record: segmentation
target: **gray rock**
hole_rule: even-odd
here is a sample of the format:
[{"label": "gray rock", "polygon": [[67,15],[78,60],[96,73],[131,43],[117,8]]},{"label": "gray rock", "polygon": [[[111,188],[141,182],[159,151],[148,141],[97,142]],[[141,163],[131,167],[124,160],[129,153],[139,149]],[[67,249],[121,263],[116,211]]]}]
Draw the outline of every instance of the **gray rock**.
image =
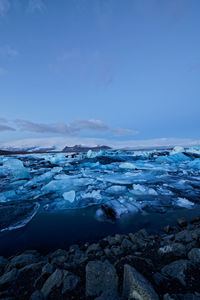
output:
[{"label": "gray rock", "polygon": [[19,276],[22,278],[23,277],[27,279],[27,277],[31,278],[31,277],[33,278],[37,276],[37,274],[40,274],[43,266],[45,264],[42,262],[38,262],[40,263],[35,263],[28,265],[27,265],[19,270]]},{"label": "gray rock", "polygon": [[115,246],[112,246],[111,249],[112,253],[116,256],[122,255],[123,254],[123,250],[119,247]]},{"label": "gray rock", "polygon": [[181,231],[175,235],[175,241],[178,242],[187,243],[191,242],[193,238],[192,239],[192,235],[191,232],[187,230],[182,230],[184,231]]},{"label": "gray rock", "polygon": [[145,246],[146,246],[148,237],[148,235],[145,229],[143,229],[139,231],[134,234],[130,233],[129,232],[129,236],[133,244],[135,244],[139,247],[141,248]]},{"label": "gray rock", "polygon": [[0,256],[0,277],[2,275],[4,271],[7,264],[8,264],[8,260],[2,256]]},{"label": "gray rock", "polygon": [[80,278],[65,270],[56,269],[52,275],[47,279],[43,286],[41,290],[42,294],[46,297],[52,296],[54,292],[58,289],[60,290],[61,294],[65,294],[72,291],[76,289],[79,282],[80,282]]},{"label": "gray rock", "polygon": [[67,251],[62,249],[59,249],[55,251],[49,255],[51,259],[52,258],[60,256],[67,256],[68,254],[68,252]]},{"label": "gray rock", "polygon": [[118,234],[117,233],[114,237],[116,242],[120,244],[122,243],[123,237],[122,235]]},{"label": "gray rock", "polygon": [[197,264],[200,264],[200,248],[193,248],[188,254],[188,258],[193,262]]},{"label": "gray rock", "polygon": [[200,238],[200,228],[198,228],[192,231],[192,236],[195,240],[199,240]]},{"label": "gray rock", "polygon": [[5,289],[14,283],[16,279],[18,274],[18,270],[15,268],[10,271],[6,273],[0,277],[0,290],[4,290]]},{"label": "gray rock", "polygon": [[53,265],[49,263],[47,263],[42,269],[42,275],[51,275],[53,273],[54,269]]},{"label": "gray rock", "polygon": [[106,249],[105,247],[104,252],[106,256],[111,256],[112,254],[112,253],[111,249],[107,248]]},{"label": "gray rock", "polygon": [[86,251],[86,253],[87,255],[92,252],[96,252],[101,250],[101,246],[100,248],[99,244],[95,243],[93,244],[91,244]]},{"label": "gray rock", "polygon": [[189,260],[185,260],[181,259],[173,262],[163,267],[161,271],[163,275],[164,275],[172,279],[176,279],[184,286],[186,286],[185,277],[185,273],[191,266],[192,268],[192,264]]},{"label": "gray rock", "polygon": [[72,291],[76,289],[80,281],[80,278],[67,271],[64,271],[63,282],[62,294],[65,294]]},{"label": "gray rock", "polygon": [[159,298],[152,286],[147,279],[146,279],[132,267],[131,266],[126,264],[124,267],[123,288],[123,299],[148,300],[158,300]]},{"label": "gray rock", "polygon": [[41,289],[43,285],[47,279],[54,271],[54,266],[52,264],[48,263],[47,264],[43,266],[42,271],[40,273],[39,277],[35,280],[34,287],[38,289]]},{"label": "gray rock", "polygon": [[35,291],[34,291],[29,300],[44,300],[44,297],[41,291],[37,290]]},{"label": "gray rock", "polygon": [[76,253],[75,252],[80,250],[79,246],[76,244],[72,245],[71,245],[69,249],[69,252],[72,254]]},{"label": "gray rock", "polygon": [[66,260],[67,262],[68,256],[68,252],[65,250],[59,249],[54,252],[50,254],[50,257],[49,255],[52,264],[56,264],[58,265],[64,263]]},{"label": "gray rock", "polygon": [[123,239],[121,246],[121,248],[126,249],[131,249],[133,245],[131,241],[130,243],[130,239],[129,241],[126,237],[125,239]]},{"label": "gray rock", "polygon": [[156,272],[153,276],[154,281],[157,286],[161,286],[165,285],[166,287],[167,279],[167,278],[163,275],[158,272]]},{"label": "gray rock", "polygon": [[7,268],[7,271],[9,271],[14,268],[18,268],[19,269],[24,267],[24,266],[32,264],[38,262],[38,256],[36,256],[32,254],[23,254],[16,256],[11,259]]},{"label": "gray rock", "polygon": [[118,278],[118,277],[115,269],[113,265],[112,265],[108,262],[95,261],[91,261],[87,264],[86,269],[86,296],[100,296],[101,294],[105,295],[106,294],[112,294],[116,296],[117,298]]},{"label": "gray rock", "polygon": [[119,244],[119,240],[117,239],[115,239],[115,237],[108,236],[106,240],[107,240],[110,246],[114,246]]},{"label": "gray rock", "polygon": [[186,250],[183,244],[179,243],[170,243],[166,245],[165,246],[158,249],[158,254],[161,256],[167,256],[165,255],[169,256],[169,255],[173,257],[181,257],[185,256],[186,252]]},{"label": "gray rock", "polygon": [[52,275],[47,279],[42,288],[41,291],[45,297],[49,296],[54,290],[55,289],[60,287],[62,283],[63,277],[63,271],[58,269],[56,269]]}]

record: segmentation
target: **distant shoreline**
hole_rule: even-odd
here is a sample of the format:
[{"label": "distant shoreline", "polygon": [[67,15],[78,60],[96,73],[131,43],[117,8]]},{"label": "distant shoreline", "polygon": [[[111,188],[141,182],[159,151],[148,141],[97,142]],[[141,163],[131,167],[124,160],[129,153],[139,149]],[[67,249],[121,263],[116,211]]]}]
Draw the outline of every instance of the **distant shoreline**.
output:
[{"label": "distant shoreline", "polygon": [[[87,153],[89,149],[95,152],[97,152],[100,150],[93,150],[92,147],[85,150],[80,149],[82,150],[77,149],[66,151],[60,150],[62,151],[35,151],[31,152],[27,151],[14,151],[0,150],[0,156],[5,155],[25,155],[30,154],[28,155],[35,154],[56,154],[61,153],[59,154],[70,153]],[[110,148],[109,150],[105,150],[108,151],[110,150],[115,151],[126,151],[130,152],[137,151],[144,151],[161,150],[165,150],[169,151],[173,149],[173,147],[165,147],[161,146],[163,147],[159,147],[141,148],[136,148],[126,149],[128,148],[120,149],[114,149]]]}]

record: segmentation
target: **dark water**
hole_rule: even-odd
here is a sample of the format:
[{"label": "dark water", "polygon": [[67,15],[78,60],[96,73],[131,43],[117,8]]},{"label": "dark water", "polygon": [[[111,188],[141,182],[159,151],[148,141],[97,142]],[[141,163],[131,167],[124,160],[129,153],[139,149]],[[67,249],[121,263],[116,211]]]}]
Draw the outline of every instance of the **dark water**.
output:
[{"label": "dark water", "polygon": [[134,214],[125,215],[114,223],[104,222],[100,222],[95,219],[95,209],[93,208],[84,209],[65,212],[43,213],[38,214],[27,226],[21,229],[0,234],[0,255],[9,256],[28,249],[35,249],[44,254],[59,248],[66,248],[75,243],[81,244],[85,242],[93,242],[108,235],[112,235],[116,233],[125,233],[134,232],[144,227],[148,232],[152,232],[162,231],[166,224],[175,225],[178,217],[184,216],[188,221],[192,218],[200,215],[200,208],[193,210],[183,209],[185,208],[175,209],[171,212],[163,214],[156,213],[152,213],[148,215]]}]

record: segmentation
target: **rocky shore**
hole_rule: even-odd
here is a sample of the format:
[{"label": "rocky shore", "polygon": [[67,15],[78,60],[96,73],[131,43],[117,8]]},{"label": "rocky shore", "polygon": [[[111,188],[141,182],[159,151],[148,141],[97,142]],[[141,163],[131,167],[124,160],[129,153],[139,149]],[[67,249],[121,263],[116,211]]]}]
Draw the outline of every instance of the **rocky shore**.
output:
[{"label": "rocky shore", "polygon": [[144,229],[133,234],[109,236],[101,240],[97,243],[80,245],[72,245],[69,249],[63,250],[60,249],[45,256],[40,255],[36,250],[29,250],[9,258],[0,257],[0,299],[12,300],[17,299],[28,299],[32,300],[45,299],[83,299],[110,300],[125,299],[152,300],[156,299],[173,300],[179,299],[190,300],[200,299],[200,217],[187,222],[184,218],[178,219],[176,227],[165,226],[165,233],[160,233],[153,235],[148,234]]}]

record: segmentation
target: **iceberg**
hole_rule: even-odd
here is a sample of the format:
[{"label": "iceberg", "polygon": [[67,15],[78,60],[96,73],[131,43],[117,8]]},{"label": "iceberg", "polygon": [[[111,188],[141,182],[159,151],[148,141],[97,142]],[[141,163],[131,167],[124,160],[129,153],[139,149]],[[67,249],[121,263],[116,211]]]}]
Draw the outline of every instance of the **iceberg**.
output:
[{"label": "iceberg", "polygon": [[93,150],[89,150],[87,153],[87,158],[95,158],[97,155],[97,153],[92,151]]},{"label": "iceberg", "polygon": [[198,158],[196,159],[195,159],[187,164],[187,167],[194,169],[196,169],[200,170],[200,159]]},{"label": "iceberg", "polygon": [[37,176],[36,176],[31,180],[28,182],[27,182],[25,186],[32,186],[38,183],[45,182],[46,182],[50,181],[55,174],[60,172],[61,170],[62,172],[62,167],[55,167],[50,170],[52,171],[49,171],[41,175]]},{"label": "iceberg", "polygon": [[68,201],[72,203],[74,202],[76,194],[75,191],[72,190],[72,191],[67,192],[63,193],[63,198]]},{"label": "iceberg", "polygon": [[176,203],[178,206],[186,208],[192,208],[194,205],[194,203],[185,198],[178,198],[178,199]]},{"label": "iceberg", "polygon": [[188,153],[200,155],[200,147],[191,147],[185,151]]},{"label": "iceberg", "polygon": [[127,162],[123,163],[122,162],[119,166],[119,168],[126,169],[136,169],[136,166],[134,164]]},{"label": "iceberg", "polygon": [[82,186],[86,186],[91,184],[95,181],[93,179],[89,178],[74,178],[75,176],[71,178],[70,179],[70,175],[68,179],[54,180],[50,181],[49,183],[42,187],[42,191],[45,193],[49,193],[56,192],[60,194],[69,191],[73,188],[75,189],[80,187]]},{"label": "iceberg", "polygon": [[183,147],[179,146],[175,146],[171,152],[170,151],[170,155],[174,155],[175,154],[184,152],[185,150]]},{"label": "iceberg", "polygon": [[100,190],[94,190],[91,192],[81,193],[81,197],[84,199],[85,198],[94,198],[98,200],[102,198]]},{"label": "iceberg", "polygon": [[116,185],[112,185],[112,186],[106,189],[105,192],[111,194],[120,194],[126,192],[127,189],[126,186]]},{"label": "iceberg", "polygon": [[36,203],[21,202],[16,205],[12,202],[11,204],[10,201],[8,205],[7,203],[4,205],[0,204],[0,217],[1,221],[0,226],[0,232],[15,230],[21,228],[25,226],[32,220],[39,210],[40,204],[36,202]]},{"label": "iceberg", "polygon": [[149,188],[141,185],[139,184],[133,184],[133,190],[130,190],[131,193],[137,195],[158,195],[158,194],[153,188]]},{"label": "iceberg", "polygon": [[13,200],[13,198],[16,199],[17,197],[16,192],[12,190],[8,190],[10,191],[7,191],[0,193],[0,202],[5,202]]},{"label": "iceberg", "polygon": [[157,162],[162,163],[169,163],[167,164],[174,163],[178,163],[192,160],[187,156],[182,153],[178,153],[168,156],[161,156],[156,159]]},{"label": "iceberg", "polygon": [[3,165],[4,166],[0,167],[0,173],[4,174],[5,175],[9,175],[15,178],[16,179],[24,179],[29,178],[30,174],[28,169],[24,167],[23,163],[21,160],[14,158],[5,158],[3,161]]},{"label": "iceberg", "polygon": [[65,154],[59,153],[57,154],[52,154],[43,156],[45,160],[46,160],[53,164],[65,164],[67,162],[67,158],[66,158]]}]

